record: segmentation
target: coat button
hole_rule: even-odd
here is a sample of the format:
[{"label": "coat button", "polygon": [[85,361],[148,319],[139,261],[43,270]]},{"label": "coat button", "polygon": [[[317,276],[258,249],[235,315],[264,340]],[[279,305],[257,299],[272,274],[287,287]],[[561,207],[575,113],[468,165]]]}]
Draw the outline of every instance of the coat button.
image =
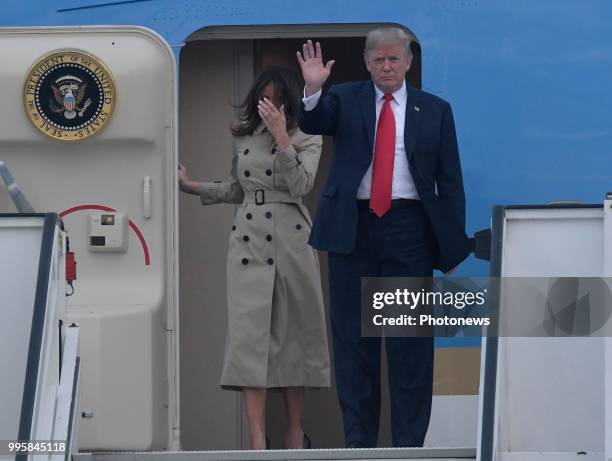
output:
[{"label": "coat button", "polygon": [[275,262],[274,261],[272,258],[268,258],[267,262],[270,266],[271,265]]},{"label": "coat button", "polygon": [[247,147],[243,153],[244,155],[248,155],[249,154],[249,150]]},{"label": "coat button", "polygon": [[242,260],[242,264],[245,265],[247,265],[249,261],[248,260],[247,258],[243,258]]},{"label": "coat button", "polygon": [[236,230],[236,226],[234,224],[232,227],[232,231],[235,231]]},{"label": "coat button", "polygon": [[248,220],[252,219],[252,215],[251,213],[247,213],[246,215],[246,219]]},{"label": "coat button", "polygon": [[269,211],[265,213],[265,217],[269,219],[272,217],[272,213]]},{"label": "coat button", "polygon": [[301,224],[296,224],[295,228],[298,230],[300,230],[302,228]]},{"label": "coat button", "polygon": [[267,235],[266,238],[266,239],[268,242],[272,241],[272,237],[271,235]]},{"label": "coat button", "polygon": [[244,237],[243,235],[243,240],[244,242],[248,242],[249,240],[249,238],[246,234]]},{"label": "coat button", "polygon": [[266,175],[269,176],[273,175],[272,174],[272,171],[269,169],[266,170]]},{"label": "coat button", "polygon": [[245,177],[249,177],[250,175],[250,171],[248,170],[247,169],[244,173]]}]

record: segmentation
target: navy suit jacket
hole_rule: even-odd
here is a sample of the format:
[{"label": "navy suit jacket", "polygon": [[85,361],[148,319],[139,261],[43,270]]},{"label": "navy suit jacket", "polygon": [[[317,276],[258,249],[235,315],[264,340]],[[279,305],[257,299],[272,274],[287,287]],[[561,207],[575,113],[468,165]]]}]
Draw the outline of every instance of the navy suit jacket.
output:
[{"label": "navy suit jacket", "polygon": [[[300,112],[299,127],[304,133],[334,136],[334,156],[329,175],[323,190],[309,242],[314,247],[320,250],[345,254],[351,252],[355,245],[358,217],[356,197],[357,190],[372,160],[376,120],[374,83],[370,80],[363,82],[352,82],[332,86],[321,98],[313,110],[305,112],[303,104]],[[435,267],[445,272],[457,265],[469,255],[469,242],[465,232],[465,197],[453,116],[450,104],[440,98],[407,85],[407,97],[404,138],[409,167],[417,190],[432,226],[437,244]]]}]

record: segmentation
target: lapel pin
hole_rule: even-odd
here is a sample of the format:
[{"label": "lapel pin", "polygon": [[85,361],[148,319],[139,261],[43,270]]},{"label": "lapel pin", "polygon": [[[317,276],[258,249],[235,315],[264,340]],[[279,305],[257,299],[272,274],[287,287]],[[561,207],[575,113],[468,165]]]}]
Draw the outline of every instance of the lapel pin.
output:
[{"label": "lapel pin", "polygon": [[416,107],[415,105],[414,110],[418,112],[420,111],[420,108],[417,106]]}]

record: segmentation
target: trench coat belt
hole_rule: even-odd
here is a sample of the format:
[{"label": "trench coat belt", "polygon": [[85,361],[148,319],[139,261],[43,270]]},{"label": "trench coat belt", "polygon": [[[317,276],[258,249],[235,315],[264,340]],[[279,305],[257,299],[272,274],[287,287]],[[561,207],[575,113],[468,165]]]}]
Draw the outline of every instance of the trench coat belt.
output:
[{"label": "trench coat belt", "polygon": [[303,204],[302,197],[296,197],[287,192],[272,190],[257,189],[253,191],[245,191],[244,196],[243,203],[254,203],[258,205],[262,205],[266,203],[293,203],[301,205]]}]

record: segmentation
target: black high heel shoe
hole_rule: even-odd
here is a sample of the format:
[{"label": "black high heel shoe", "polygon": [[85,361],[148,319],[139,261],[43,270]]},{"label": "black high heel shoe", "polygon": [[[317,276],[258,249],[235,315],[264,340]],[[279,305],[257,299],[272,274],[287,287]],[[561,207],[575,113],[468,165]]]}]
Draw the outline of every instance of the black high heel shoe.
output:
[{"label": "black high heel shoe", "polygon": [[311,443],[311,439],[309,437],[306,433],[304,433],[303,440],[303,449],[310,449],[312,445]]}]

